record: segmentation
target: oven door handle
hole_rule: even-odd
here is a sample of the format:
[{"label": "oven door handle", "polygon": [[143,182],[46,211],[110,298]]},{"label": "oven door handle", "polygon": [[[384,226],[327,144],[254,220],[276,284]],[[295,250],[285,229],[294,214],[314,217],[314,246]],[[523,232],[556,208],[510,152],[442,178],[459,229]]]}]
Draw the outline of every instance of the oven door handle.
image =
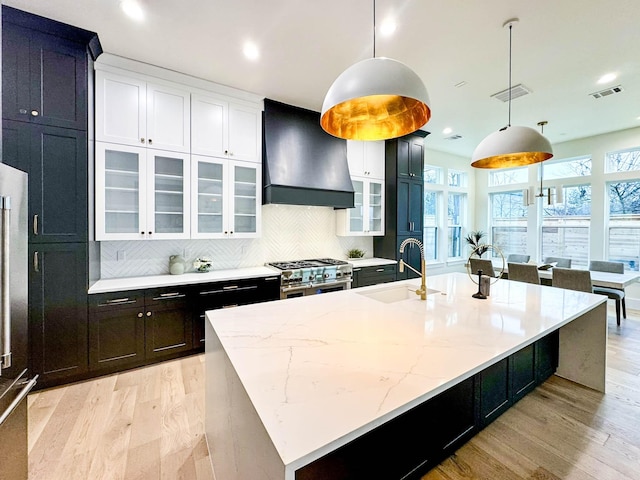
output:
[{"label": "oven door handle", "polygon": [[36,375],[29,381],[25,385],[20,392],[9,405],[4,412],[1,412],[0,417],[0,426],[4,423],[11,414],[26,397],[36,384],[37,383],[38,375]]},{"label": "oven door handle", "polygon": [[282,287],[281,290],[284,293],[300,290],[305,290],[311,288],[321,288],[327,286],[334,286],[347,285],[351,283],[352,279],[347,280],[333,281],[300,285],[292,287]]}]

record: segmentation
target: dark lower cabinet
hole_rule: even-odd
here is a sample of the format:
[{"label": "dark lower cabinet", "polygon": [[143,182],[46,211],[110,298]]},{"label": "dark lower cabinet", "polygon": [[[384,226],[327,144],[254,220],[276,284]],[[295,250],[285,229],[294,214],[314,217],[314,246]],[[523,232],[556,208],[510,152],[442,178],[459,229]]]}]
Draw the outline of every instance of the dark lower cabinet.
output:
[{"label": "dark lower cabinet", "polygon": [[213,310],[280,299],[280,276],[251,278],[196,285],[193,292],[195,308],[193,315],[194,348],[204,348],[205,334],[205,311]]},{"label": "dark lower cabinet", "polygon": [[160,289],[148,290],[145,294],[145,334],[146,356],[149,360],[191,350],[193,346],[192,322],[192,314],[188,304],[188,290],[184,288]]},{"label": "dark lower cabinet", "polygon": [[556,331],[478,373],[458,383],[441,393],[332,452],[297,470],[295,480],[336,480],[380,478],[394,480],[418,480],[434,467],[507,409],[528,391],[531,365],[535,366],[533,388],[545,380],[557,369],[558,349],[558,332]]},{"label": "dark lower cabinet", "polygon": [[118,292],[114,294],[100,294],[90,296],[89,317],[89,364],[91,370],[111,369],[144,363],[145,353],[144,291],[132,291],[130,292]]},{"label": "dark lower cabinet", "polygon": [[510,395],[510,379],[509,358],[505,358],[482,371],[478,376],[478,380],[480,384],[479,393],[479,413],[481,426],[486,426],[505,411],[511,406]]},{"label": "dark lower cabinet", "polygon": [[537,379],[535,357],[535,345],[533,344],[513,354],[510,358],[509,364],[511,377],[511,396],[514,403],[535,388]]},{"label": "dark lower cabinet", "polygon": [[189,304],[189,291],[187,287],[177,288],[168,288],[142,290],[92,295],[90,303],[89,338],[90,366],[91,370],[114,369],[138,365],[190,351],[193,347],[192,338],[192,316]]},{"label": "dark lower cabinet", "polygon": [[251,278],[190,286],[166,287],[96,294],[89,295],[89,319],[88,336],[89,368],[93,376],[122,370],[201,351],[204,347],[204,331],[205,311],[278,299],[280,282],[279,276]]},{"label": "dark lower cabinet", "polygon": [[353,288],[368,286],[373,285],[395,281],[397,273],[397,268],[396,264],[390,264],[386,265],[361,267],[353,267],[353,280],[351,286]]},{"label": "dark lower cabinet", "polygon": [[29,292],[29,324],[32,373],[40,375],[38,384],[41,388],[56,384],[62,379],[73,379],[85,373],[88,369],[87,326],[87,286],[85,282],[87,265],[87,252],[85,243],[61,243],[56,244],[31,245],[29,249],[30,257]]}]

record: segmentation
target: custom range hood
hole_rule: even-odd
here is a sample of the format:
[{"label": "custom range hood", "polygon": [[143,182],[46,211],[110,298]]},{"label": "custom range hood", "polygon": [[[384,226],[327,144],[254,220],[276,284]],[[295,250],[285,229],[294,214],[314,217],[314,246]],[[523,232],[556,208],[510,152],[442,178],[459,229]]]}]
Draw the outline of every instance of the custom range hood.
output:
[{"label": "custom range hood", "polygon": [[354,191],[348,168],[346,152],[346,141],[327,134],[320,126],[320,113],[265,99],[264,104],[263,131],[263,180],[264,186],[263,203],[323,206],[342,208],[350,208],[354,206]]}]

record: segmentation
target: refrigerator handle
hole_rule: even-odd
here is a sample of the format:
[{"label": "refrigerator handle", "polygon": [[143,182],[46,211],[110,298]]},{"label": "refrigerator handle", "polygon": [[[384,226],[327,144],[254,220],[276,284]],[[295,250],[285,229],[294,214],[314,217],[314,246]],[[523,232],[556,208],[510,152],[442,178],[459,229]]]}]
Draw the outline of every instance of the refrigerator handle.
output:
[{"label": "refrigerator handle", "polygon": [[2,303],[1,307],[0,340],[0,375],[2,368],[11,368],[11,320],[10,287],[10,266],[9,262],[10,238],[10,225],[11,197],[1,197],[2,205],[2,211],[1,254],[1,297]]},{"label": "refrigerator handle", "polygon": [[8,418],[18,405],[22,402],[37,383],[38,375],[37,375],[27,383],[16,397],[6,409],[5,411],[0,413],[0,426]]}]

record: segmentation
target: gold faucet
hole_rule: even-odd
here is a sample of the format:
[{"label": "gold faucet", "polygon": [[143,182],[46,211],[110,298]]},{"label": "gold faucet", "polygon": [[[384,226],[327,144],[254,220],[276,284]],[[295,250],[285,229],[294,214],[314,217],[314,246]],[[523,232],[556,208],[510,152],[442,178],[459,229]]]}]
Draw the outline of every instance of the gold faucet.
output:
[{"label": "gold faucet", "polygon": [[415,290],[415,294],[420,295],[421,300],[426,300],[427,293],[426,284],[426,267],[423,243],[416,238],[406,238],[401,244],[399,250],[400,255],[404,253],[404,249],[407,244],[414,244],[418,246],[420,251],[421,265],[421,272],[419,272],[408,264],[406,264],[402,258],[399,261],[399,270],[402,274],[405,266],[417,274],[421,276],[421,289]]}]

